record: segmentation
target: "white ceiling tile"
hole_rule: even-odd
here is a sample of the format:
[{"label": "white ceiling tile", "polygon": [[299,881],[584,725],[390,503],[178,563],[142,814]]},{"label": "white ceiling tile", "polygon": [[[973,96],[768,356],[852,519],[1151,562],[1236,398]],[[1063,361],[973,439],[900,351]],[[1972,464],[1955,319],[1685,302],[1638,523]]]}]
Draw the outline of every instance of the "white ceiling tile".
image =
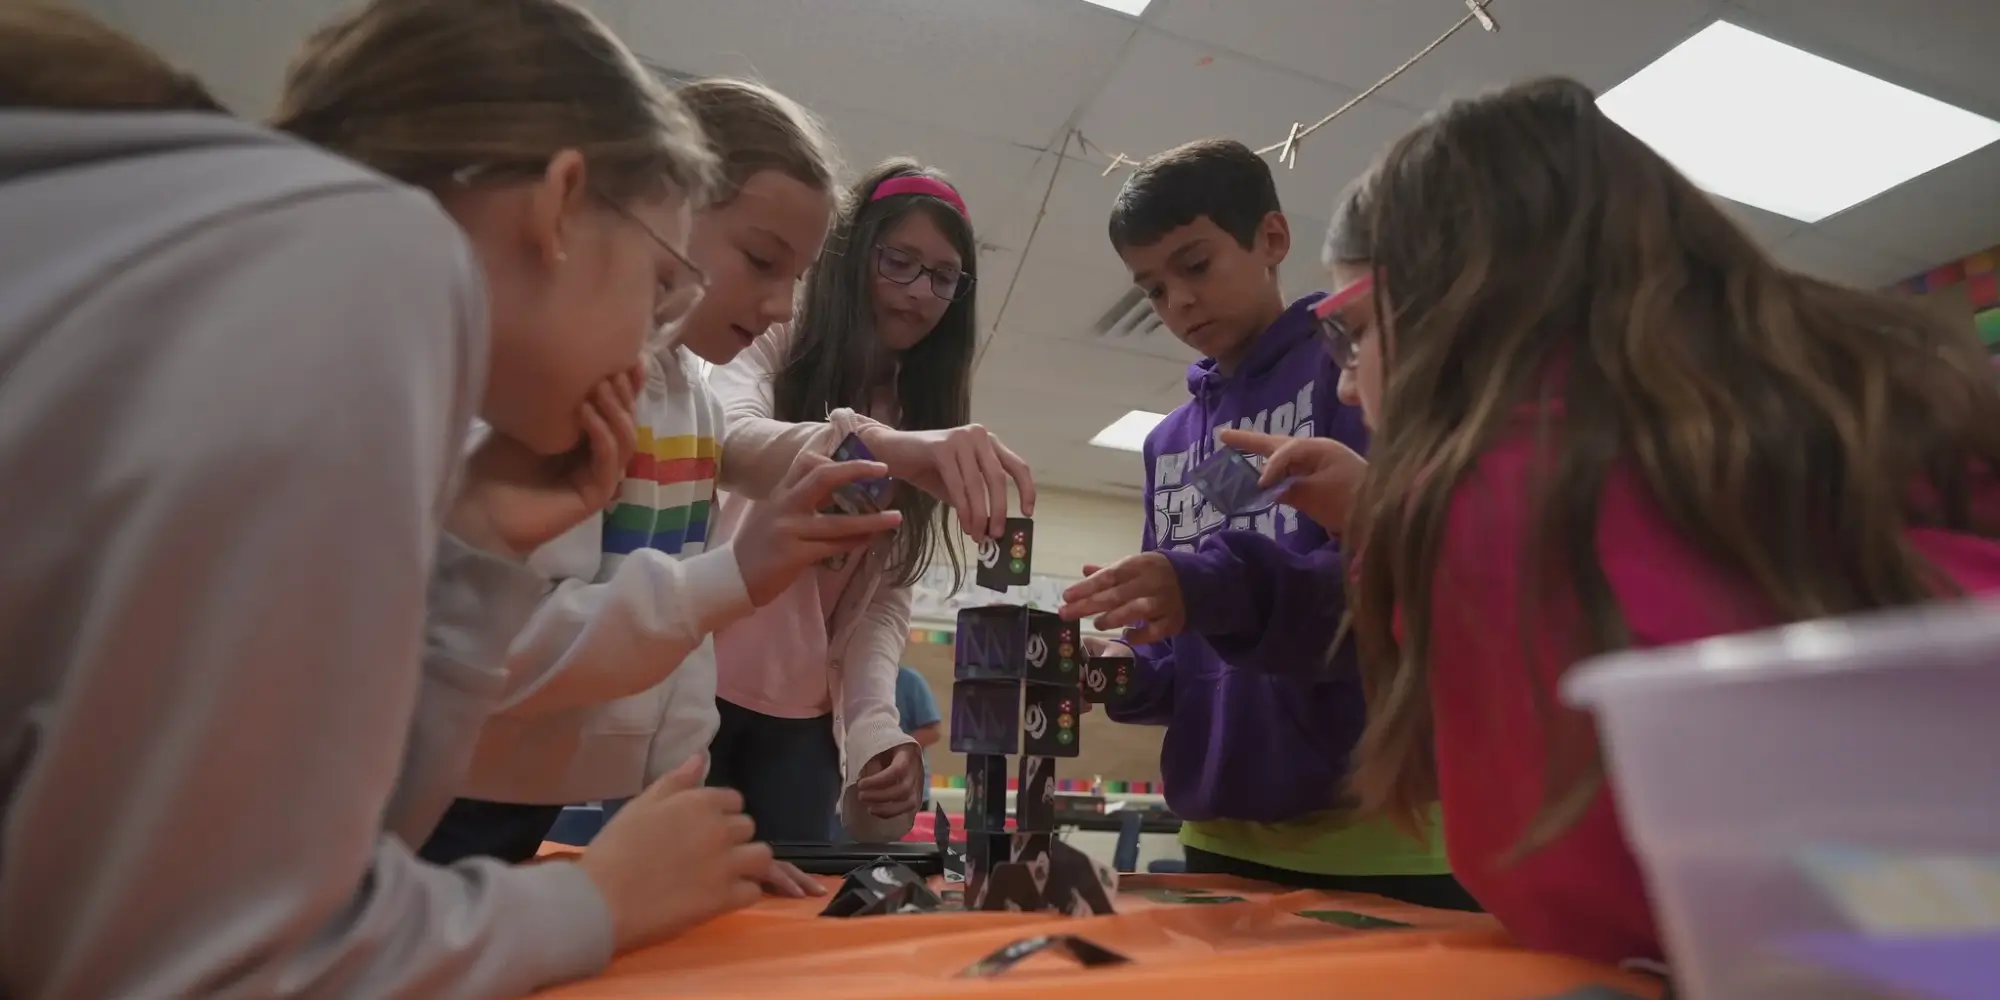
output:
[{"label": "white ceiling tile", "polygon": [[751,75],[764,80],[803,100],[869,108],[916,124],[955,128],[1039,147],[1059,135],[1062,124],[1099,84],[1137,24],[1069,0],[676,0],[602,0],[623,4],[627,40],[636,50],[676,70],[699,74]]},{"label": "white ceiling tile", "polygon": [[[1353,97],[1353,91],[1150,30],[1131,46],[1116,72],[1082,118],[1081,131],[1105,151],[1141,158],[1191,140],[1209,137],[1233,137],[1255,148],[1285,140],[1292,122],[1312,122]],[[1416,122],[1414,111],[1367,100],[1302,144],[1295,169],[1275,166],[1281,197],[1292,207],[1324,213],[1341,187],[1364,171],[1384,147]],[[1115,185],[1107,185],[1105,204],[1115,195]]]},{"label": "white ceiling tile", "polygon": [[1727,15],[1731,20],[1795,46],[1990,117],[2000,118],[2000,61],[1992,56],[1998,9],[1988,0],[1733,0]]},{"label": "white ceiling tile", "polygon": [[[1471,23],[1381,91],[1381,96],[1414,108],[1428,108],[1447,96],[1465,96],[1530,75],[1568,75],[1596,88],[1608,88],[1665,51],[1688,34],[1717,6],[1716,0],[1492,0],[1489,10],[1501,29],[1490,33]],[[1354,89],[1365,88],[1388,74],[1467,14],[1462,0],[1260,0],[1253,6],[1233,0],[1174,0],[1156,19],[1164,29]]]},{"label": "white ceiling tile", "polygon": [[1822,279],[1865,288],[1882,288],[1924,270],[1932,265],[1845,243],[1807,227],[1781,242],[1773,250],[1774,256],[1787,266]]},{"label": "white ceiling tile", "polygon": [[1814,230],[1852,245],[1869,246],[1933,266],[2000,244],[2000,144],[1994,144],[1818,224]]}]

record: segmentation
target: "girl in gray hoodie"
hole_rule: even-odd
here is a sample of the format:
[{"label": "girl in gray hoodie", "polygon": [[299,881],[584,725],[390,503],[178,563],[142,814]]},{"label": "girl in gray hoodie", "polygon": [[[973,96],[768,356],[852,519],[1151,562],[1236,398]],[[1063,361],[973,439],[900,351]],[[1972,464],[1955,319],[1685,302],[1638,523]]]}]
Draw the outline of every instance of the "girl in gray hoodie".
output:
[{"label": "girl in gray hoodie", "polygon": [[[730,791],[694,789],[698,767],[667,777],[626,808],[581,864],[429,866],[411,855],[459,786],[477,729],[503,687],[506,646],[545,588],[520,559],[603,506],[631,450],[632,369],[650,332],[698,299],[702,278],[682,252],[688,215],[712,167],[692,125],[612,35],[564,0],[377,0],[315,36],[289,74],[275,132],[224,117],[193,81],[90,20],[30,3],[0,5],[0,507],[0,996],[14,997],[503,997],[594,972],[613,954],[752,900],[770,859]],[[462,463],[473,417],[494,429]]]}]

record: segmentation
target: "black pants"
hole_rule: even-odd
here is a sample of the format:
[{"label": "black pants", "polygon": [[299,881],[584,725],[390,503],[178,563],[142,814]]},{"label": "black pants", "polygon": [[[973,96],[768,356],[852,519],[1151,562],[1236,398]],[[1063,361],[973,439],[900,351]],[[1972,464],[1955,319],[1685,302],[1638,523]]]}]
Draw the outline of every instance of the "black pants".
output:
[{"label": "black pants", "polygon": [[720,726],[710,748],[709,785],[734,788],[743,795],[746,813],[755,821],[757,839],[783,843],[825,843],[836,824],[835,814],[843,780],[830,714],[808,719],[772,717],[719,699]]},{"label": "black pants", "polygon": [[525,805],[460,798],[454,801],[434,831],[418,851],[420,857],[435,864],[449,864],[469,857],[484,856],[518,864],[533,858],[562,813],[563,806]]},{"label": "black pants", "polygon": [[1185,852],[1188,873],[1223,874],[1275,884],[1290,888],[1375,894],[1420,906],[1457,911],[1483,912],[1478,904],[1451,875],[1383,875],[1359,876],[1318,874],[1277,868],[1188,847]]}]

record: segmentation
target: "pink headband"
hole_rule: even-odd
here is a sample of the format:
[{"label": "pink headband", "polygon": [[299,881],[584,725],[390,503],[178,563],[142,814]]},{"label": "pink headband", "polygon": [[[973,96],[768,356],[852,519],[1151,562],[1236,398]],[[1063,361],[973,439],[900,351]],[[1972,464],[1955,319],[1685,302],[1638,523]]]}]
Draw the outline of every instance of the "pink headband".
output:
[{"label": "pink headband", "polygon": [[869,199],[871,203],[897,195],[925,195],[939,199],[950,205],[963,217],[969,219],[969,213],[959,193],[948,184],[930,177],[918,175],[908,175],[890,179],[878,185]]}]

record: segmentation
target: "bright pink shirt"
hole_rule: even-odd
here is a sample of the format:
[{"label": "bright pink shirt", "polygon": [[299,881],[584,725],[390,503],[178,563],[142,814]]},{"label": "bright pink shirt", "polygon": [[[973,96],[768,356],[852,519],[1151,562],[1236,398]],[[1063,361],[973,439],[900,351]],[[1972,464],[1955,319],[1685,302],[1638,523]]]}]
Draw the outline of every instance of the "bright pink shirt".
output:
[{"label": "bright pink shirt", "polygon": [[[1433,593],[1431,689],[1447,850],[1458,880],[1525,945],[1610,962],[1663,955],[1639,869],[1614,810],[1615,795],[1599,795],[1582,820],[1552,844],[1507,867],[1497,863],[1522,837],[1541,805],[1548,741],[1587,748],[1596,736],[1586,715],[1561,707],[1555,688],[1559,667],[1575,659],[1555,649],[1553,637],[1574,635],[1575,603],[1549,601],[1532,625],[1525,624],[1519,567],[1532,527],[1529,492],[1534,440],[1526,435],[1501,443],[1484,456],[1453,498]],[[1708,560],[1674,530],[1637,475],[1614,472],[1602,497],[1596,534],[1598,558],[1637,647],[1668,645],[1775,624],[1776,617],[1749,582]],[[2000,542],[1934,530],[1910,530],[1910,544],[1968,592],[2000,591]],[[1555,714],[1546,724],[1537,709],[1536,689]],[[2000,505],[2000,492],[1989,488],[1975,502]]]}]

